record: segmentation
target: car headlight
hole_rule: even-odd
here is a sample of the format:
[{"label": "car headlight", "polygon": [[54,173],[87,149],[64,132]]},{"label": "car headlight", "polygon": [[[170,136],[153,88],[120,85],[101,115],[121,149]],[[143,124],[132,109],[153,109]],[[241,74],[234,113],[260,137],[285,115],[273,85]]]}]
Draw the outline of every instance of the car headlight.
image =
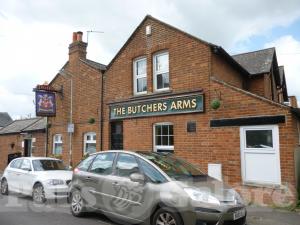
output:
[{"label": "car headlight", "polygon": [[58,185],[63,185],[64,184],[64,180],[54,179],[50,179],[52,180],[48,180],[46,181],[47,185],[55,186]]},{"label": "car headlight", "polygon": [[245,205],[244,204],[244,200],[243,199],[238,192],[235,191],[235,199],[236,203],[241,204]]},{"label": "car headlight", "polygon": [[220,205],[220,201],[215,197],[213,196],[209,193],[205,191],[202,191],[198,189],[192,188],[184,188],[185,191],[189,196],[192,200],[202,202],[211,204]]}]

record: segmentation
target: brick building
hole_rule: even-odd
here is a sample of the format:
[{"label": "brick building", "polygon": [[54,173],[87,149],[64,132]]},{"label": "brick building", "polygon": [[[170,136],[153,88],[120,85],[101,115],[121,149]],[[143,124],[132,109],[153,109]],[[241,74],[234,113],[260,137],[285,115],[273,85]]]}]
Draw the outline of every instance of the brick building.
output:
[{"label": "brick building", "polygon": [[[108,66],[88,60],[86,56],[87,43],[83,42],[81,32],[73,33],[73,41],[69,47],[69,60],[49,84],[56,91],[56,117],[48,117],[47,155],[59,155],[66,162],[77,164],[86,153],[111,149],[118,149],[166,152],[171,152],[196,164],[203,170],[216,177],[244,190],[249,201],[264,203],[296,201],[296,176],[294,160],[294,154],[299,154],[299,122],[300,114],[295,97],[288,97],[284,69],[278,66],[275,49],[273,48],[231,56],[222,48],[197,38],[147,15]],[[290,101],[290,105],[283,104]]]},{"label": "brick building", "polygon": [[[61,155],[67,165],[69,161],[76,163],[80,161],[85,153],[92,153],[101,148],[101,125],[102,75],[106,68],[103,64],[97,63],[86,58],[86,53],[87,43],[82,41],[82,32],[73,33],[73,41],[69,46],[69,60],[49,84],[52,88],[58,91],[56,95],[56,117],[48,117],[48,124],[49,129],[48,136],[48,155]],[[68,132],[68,127],[71,123],[71,132]]]},{"label": "brick building", "polygon": [[240,187],[251,196],[245,196],[251,201],[265,203],[295,201],[295,179],[294,153],[299,153],[299,109],[283,104],[288,98],[283,67],[278,67],[275,48],[231,56],[220,47],[204,41],[160,21],[150,16],[146,16],[108,66],[104,74],[103,117],[103,149],[118,149],[172,152],[196,164],[205,171],[228,182],[236,187]]},{"label": "brick building", "polygon": [[0,148],[2,159],[0,162],[0,171],[3,171],[10,159],[10,157],[14,157],[14,155],[35,156],[46,156],[46,118],[31,118],[27,119],[17,120],[13,121],[0,130]]}]

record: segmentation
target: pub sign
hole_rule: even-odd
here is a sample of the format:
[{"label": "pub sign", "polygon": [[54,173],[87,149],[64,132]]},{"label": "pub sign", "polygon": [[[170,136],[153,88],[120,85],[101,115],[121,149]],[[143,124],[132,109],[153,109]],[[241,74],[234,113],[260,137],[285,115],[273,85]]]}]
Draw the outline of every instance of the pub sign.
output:
[{"label": "pub sign", "polygon": [[36,115],[39,116],[55,116],[56,114],[56,104],[55,93],[53,92],[42,90],[37,90],[35,91],[36,97]]},{"label": "pub sign", "polygon": [[198,95],[192,94],[194,95],[188,95],[155,99],[140,101],[136,101],[120,103],[110,104],[110,118],[111,120],[131,118],[138,117],[155,116],[175,114],[190,113],[203,112],[204,109],[203,104],[203,94],[196,94]]}]

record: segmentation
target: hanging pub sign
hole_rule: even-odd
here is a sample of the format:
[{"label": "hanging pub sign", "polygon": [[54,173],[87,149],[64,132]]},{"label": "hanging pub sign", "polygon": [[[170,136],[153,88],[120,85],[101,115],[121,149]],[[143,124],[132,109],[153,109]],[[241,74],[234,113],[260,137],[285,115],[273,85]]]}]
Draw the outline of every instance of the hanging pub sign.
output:
[{"label": "hanging pub sign", "polygon": [[112,120],[130,118],[136,117],[155,116],[174,114],[191,113],[199,112],[203,112],[204,109],[203,104],[203,94],[192,94],[180,96],[155,99],[140,101],[136,101],[120,103],[110,104],[110,119]]},{"label": "hanging pub sign", "polygon": [[53,90],[50,86],[46,85],[38,85],[36,89],[34,89],[35,93],[36,114],[36,116],[55,116],[56,114],[56,105],[55,90]]}]

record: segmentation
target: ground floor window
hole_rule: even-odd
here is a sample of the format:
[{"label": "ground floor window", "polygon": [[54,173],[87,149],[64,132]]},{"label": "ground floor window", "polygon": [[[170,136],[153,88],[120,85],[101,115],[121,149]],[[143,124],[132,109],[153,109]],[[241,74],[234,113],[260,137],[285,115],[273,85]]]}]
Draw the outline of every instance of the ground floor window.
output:
[{"label": "ground floor window", "polygon": [[168,151],[166,152],[173,151],[174,151],[174,139],[173,124],[171,123],[156,123],[158,124],[154,124],[153,130],[154,134],[154,151],[161,152]]},{"label": "ground floor window", "polygon": [[96,133],[94,132],[89,132],[84,135],[84,154],[88,154],[95,153],[96,151]]},{"label": "ground floor window", "polygon": [[241,147],[241,155],[242,175],[244,183],[252,183],[278,185],[281,183],[280,163],[279,140],[279,130],[277,125],[267,125],[265,126],[255,126],[241,127],[240,131]]},{"label": "ground floor window", "polygon": [[62,153],[62,143],[63,145],[62,139],[62,135],[60,134],[55,134],[53,137],[53,154],[56,155],[61,155]]}]

